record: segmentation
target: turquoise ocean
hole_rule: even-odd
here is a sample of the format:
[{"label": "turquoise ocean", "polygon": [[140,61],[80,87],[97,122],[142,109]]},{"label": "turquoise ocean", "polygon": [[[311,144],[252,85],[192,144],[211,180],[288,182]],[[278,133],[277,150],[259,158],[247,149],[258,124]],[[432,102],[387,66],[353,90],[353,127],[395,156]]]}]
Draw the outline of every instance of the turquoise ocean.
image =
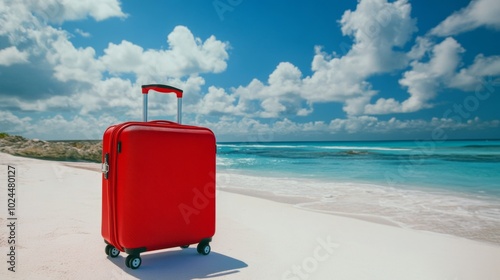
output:
[{"label": "turquoise ocean", "polygon": [[[401,226],[453,234],[464,237],[492,242],[500,244],[500,140],[468,141],[373,141],[351,142],[280,142],[258,143],[218,143],[217,165],[218,171],[240,174],[253,177],[255,184],[243,184],[233,183],[233,186],[277,193],[287,195],[316,197],[318,201],[306,207],[351,215],[371,215]],[[421,222],[415,222],[415,216],[420,217]]]}]

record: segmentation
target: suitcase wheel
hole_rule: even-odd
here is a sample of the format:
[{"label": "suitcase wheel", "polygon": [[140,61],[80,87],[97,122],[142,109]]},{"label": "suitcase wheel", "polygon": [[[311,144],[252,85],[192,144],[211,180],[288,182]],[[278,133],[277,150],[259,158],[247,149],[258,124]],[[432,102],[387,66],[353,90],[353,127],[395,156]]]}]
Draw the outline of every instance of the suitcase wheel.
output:
[{"label": "suitcase wheel", "polygon": [[112,258],[116,258],[120,253],[120,251],[118,249],[111,245],[107,245],[105,248],[105,253]]},{"label": "suitcase wheel", "polygon": [[184,245],[180,246],[180,248],[184,249],[189,248],[190,245]]},{"label": "suitcase wheel", "polygon": [[142,260],[139,255],[128,255],[126,258],[125,262],[126,266],[132,269],[136,269],[139,268],[142,263]]},{"label": "suitcase wheel", "polygon": [[198,253],[202,255],[207,255],[211,252],[211,248],[208,242],[203,242],[198,244],[197,249]]}]

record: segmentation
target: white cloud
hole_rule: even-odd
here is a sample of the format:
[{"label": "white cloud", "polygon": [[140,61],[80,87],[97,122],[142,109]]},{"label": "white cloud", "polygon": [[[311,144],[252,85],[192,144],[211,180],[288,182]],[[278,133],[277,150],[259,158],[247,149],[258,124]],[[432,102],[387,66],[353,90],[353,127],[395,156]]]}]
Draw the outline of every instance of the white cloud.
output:
[{"label": "white cloud", "polygon": [[346,11],[339,22],[344,35],[353,36],[355,44],[344,59],[351,63],[355,63],[355,66],[365,66],[357,69],[366,75],[379,72],[385,72],[405,66],[406,57],[403,52],[393,51],[394,47],[402,47],[411,39],[411,35],[417,30],[416,25],[416,20],[411,17],[411,5],[405,0],[399,0],[391,3],[385,0],[365,0],[359,2],[355,11]]},{"label": "white cloud", "polygon": [[[370,103],[371,98],[377,94],[377,92],[372,90],[365,90],[365,94],[358,97],[347,99],[344,104],[343,110],[350,116],[353,116],[365,114],[365,108],[366,104]],[[362,83],[367,85],[368,88],[368,83]]]},{"label": "white cloud", "polygon": [[[344,102],[343,110],[349,115],[378,114],[412,112],[431,107],[431,101],[443,87],[470,87],[478,77],[485,77],[478,72],[497,73],[496,58],[477,57],[474,65],[460,72],[460,77],[455,74],[460,61],[460,55],[464,50],[456,40],[449,38],[436,45],[427,38],[418,37],[415,46],[407,53],[396,50],[405,46],[416,29],[416,20],[411,17],[411,5],[405,0],[390,2],[383,0],[364,0],[359,2],[355,11],[346,11],[339,22],[344,35],[352,37],[354,43],[344,56],[330,55],[317,48],[312,63],[313,74],[303,78],[300,69],[288,62],[280,63],[270,75],[266,83],[254,79],[246,86],[241,86],[229,91],[211,86],[204,96],[199,95],[199,85],[192,95],[201,98],[197,105],[193,99],[187,104],[188,111],[204,114],[233,114],[239,116],[270,118],[292,115],[305,116],[313,112],[312,104],[323,102]],[[165,50],[147,50],[126,40],[118,44],[110,43],[103,56],[96,59],[94,49],[72,49],[61,43],[61,54],[68,53],[67,63],[63,58],[58,59],[59,65],[55,67],[55,76],[64,82],[79,76],[81,81],[99,80],[99,75],[105,71],[119,75],[125,73],[135,73],[137,83],[147,83],[171,77],[176,79],[201,73],[218,73],[226,69],[229,45],[212,36],[204,41],[194,36],[189,29],[179,25],[167,37],[169,48]],[[410,96],[407,100],[401,101],[391,98],[380,98],[371,105],[370,100],[379,93],[366,80],[375,75],[405,68],[412,59],[412,69],[404,73],[400,84],[408,89]],[[84,73],[94,73],[95,77],[87,77]],[[79,60],[68,59],[78,54]],[[84,69],[80,74],[71,70]],[[431,60],[421,63],[429,55]],[[82,112],[88,112],[94,109],[86,109]],[[100,107],[94,102],[95,109]]]},{"label": "white cloud", "polygon": [[418,111],[433,106],[429,102],[436,97],[438,90],[448,85],[455,75],[461,60],[460,54],[465,51],[459,43],[454,39],[450,37],[439,44],[433,46],[431,53],[430,60],[426,62],[414,61],[411,63],[412,69],[405,72],[399,82],[402,86],[407,87],[410,97],[401,103],[392,98],[388,99],[382,98],[378,99],[375,104],[366,104],[364,113],[371,114],[405,113]]},{"label": "white cloud", "polygon": [[355,133],[362,131],[367,131],[372,130],[374,126],[378,123],[378,119],[374,117],[368,116],[360,116],[356,117],[352,117],[345,119],[335,119],[330,122],[330,128],[332,132],[336,133],[340,132]]},{"label": "white cloud", "polygon": [[[500,75],[500,60],[498,56],[486,57],[480,54],[469,68],[458,69],[462,64],[461,53],[466,52],[454,38],[447,38],[437,45],[425,37],[417,37],[416,43],[408,53],[394,50],[404,46],[416,30],[416,21],[410,17],[411,7],[407,1],[398,1],[390,3],[384,0],[359,1],[355,11],[346,11],[340,21],[343,34],[352,36],[354,40],[353,46],[345,55],[340,57],[327,55],[318,48],[312,64],[313,75],[304,79],[303,97],[310,102],[342,102],[344,111],[349,115],[403,113],[414,112],[434,106],[431,102],[443,88],[455,88],[463,90],[473,90],[485,77]],[[375,75],[405,68],[411,62],[412,69],[404,73],[399,83],[408,89],[410,97],[403,101],[392,98],[378,98],[375,103],[370,103],[371,99],[379,93],[366,80]],[[449,19],[458,19],[465,15],[478,17],[477,24],[500,27],[499,12],[490,12],[499,10],[500,2],[491,5],[491,0],[472,2],[467,8]]]},{"label": "white cloud", "polygon": [[72,96],[64,96],[59,95],[55,96],[52,96],[46,99],[38,99],[31,101],[26,101],[17,99],[13,99],[13,104],[16,104],[16,107],[24,111],[28,111],[35,112],[33,111],[42,112],[48,111],[55,110],[53,111],[60,110],[70,110],[77,109],[80,105],[76,102]]},{"label": "white cloud", "polygon": [[[213,108],[204,99],[201,111],[209,113],[228,112],[249,117],[274,118],[285,116],[307,116],[313,112],[312,103],[340,102],[345,103],[344,112],[354,115],[363,113],[364,107],[376,93],[366,79],[373,75],[388,72],[405,67],[410,59],[404,52],[395,50],[397,46],[402,48],[409,40],[416,29],[416,21],[410,17],[411,5],[405,0],[400,0],[392,3],[385,0],[364,0],[359,2],[355,11],[346,11],[339,22],[342,28],[344,35],[352,37],[354,44],[350,50],[343,56],[331,55],[323,52],[321,47],[316,47],[311,69],[314,73],[310,76],[302,77],[302,72],[295,66],[288,62],[281,62],[269,76],[267,83],[255,79],[245,86],[239,86],[231,92],[217,91],[218,102],[214,102]],[[214,98],[214,92],[209,92],[209,97]],[[225,109],[221,111],[222,103]]]},{"label": "white cloud", "polygon": [[267,83],[254,79],[246,86],[237,87],[233,93],[223,93],[227,95],[235,95],[225,99],[232,101],[228,106],[234,113],[250,117],[273,118],[292,115],[305,116],[313,112],[312,103],[340,102],[344,103],[344,111],[350,115],[364,114],[364,107],[377,92],[366,79],[374,75],[389,72],[405,67],[410,59],[404,52],[395,50],[404,46],[416,30],[416,21],[410,17],[411,5],[405,0],[390,2],[383,0],[365,0],[359,2],[355,11],[346,11],[339,22],[341,26],[343,34],[352,38],[355,44],[344,56],[332,55],[323,52],[321,47],[316,46],[311,68],[313,72],[312,76],[302,77],[301,71],[295,66],[288,62],[281,62],[269,76]]},{"label": "white cloud", "polygon": [[[3,26],[0,30],[0,35],[9,35],[11,41],[22,41],[28,33],[51,23],[63,23],[64,21],[85,19],[89,16],[99,21],[115,17],[122,18],[128,17],[121,9],[120,3],[116,0],[89,0],[85,1],[75,0],[20,0],[18,1],[0,1],[0,26]],[[14,31],[19,34],[13,34]]]},{"label": "white cloud", "polygon": [[475,29],[482,26],[495,29],[500,31],[500,1],[496,0],[472,0],[468,6],[452,14],[437,26],[430,31],[430,35],[445,36],[455,35]]},{"label": "white cloud", "polygon": [[47,0],[43,1],[33,0],[26,0],[25,2],[29,9],[44,20],[49,22],[60,23],[67,21],[84,19],[90,16],[97,21],[101,21],[113,17],[124,18],[128,16],[122,12],[119,0],[88,0],[84,1],[74,0]]},{"label": "white cloud", "polygon": [[139,85],[133,85],[130,81],[117,78],[111,78],[96,82],[90,90],[86,90],[75,94],[73,98],[75,102],[79,104],[80,114],[86,115],[92,113],[111,111],[115,112],[122,111],[122,115],[128,115],[129,112],[135,112],[140,108],[141,104],[140,88]]},{"label": "white cloud", "polygon": [[16,46],[13,46],[0,50],[0,65],[5,66],[10,66],[14,64],[19,64],[28,63],[28,59],[29,55],[27,52],[23,51],[19,51]]},{"label": "white cloud", "polygon": [[418,36],[415,40],[415,44],[407,54],[408,58],[413,61],[422,59],[424,56],[429,54],[434,44],[430,39],[426,37],[422,37]]},{"label": "white cloud", "polygon": [[[61,28],[55,28],[31,14],[38,5],[50,5],[51,1],[9,1],[9,4],[5,6],[6,10],[0,10],[0,22],[6,23],[0,34],[9,44],[17,48],[23,55],[29,63],[25,63],[16,67],[9,67],[2,70],[3,79],[9,79],[0,86],[0,95],[24,97],[28,99],[47,98],[48,96],[67,95],[74,93],[75,89],[79,89],[100,79],[103,68],[95,58],[95,50],[89,47],[85,48],[76,48],[69,40],[70,34]],[[9,77],[30,76],[31,83],[14,86]],[[8,20],[14,21],[12,25]],[[45,107],[38,104],[39,108]],[[71,4],[70,1],[64,4]],[[26,102],[23,100],[18,103]]]},{"label": "white cloud", "polygon": [[[461,55],[466,51],[455,39],[448,37],[440,43],[433,45],[429,40],[425,39],[421,42],[417,42],[417,46],[412,50],[418,60],[412,61],[411,65],[412,69],[405,72],[399,82],[403,86],[407,88],[410,97],[401,102],[393,98],[380,98],[373,104],[367,104],[364,108],[364,113],[371,114],[407,113],[433,107],[432,100],[436,98],[437,94],[444,89],[451,88],[458,89],[464,91],[473,91],[484,84],[487,77],[495,77],[500,75],[500,56],[494,56],[486,57],[481,54],[477,55],[473,64],[468,67],[460,68],[463,63]],[[427,53],[430,55],[429,60],[425,62]]]},{"label": "white cloud", "polygon": [[405,72],[402,79],[398,82],[403,86],[407,87],[410,94],[410,98],[404,101],[400,110],[403,112],[414,112],[431,106],[428,102],[436,96],[438,88],[440,88],[452,78],[461,60],[460,54],[465,51],[458,42],[452,38],[446,38],[443,42],[434,46],[431,58],[429,62],[412,62],[412,70]]},{"label": "white cloud", "polygon": [[27,5],[24,1],[0,1],[0,26],[3,26],[0,29],[0,35],[5,35],[9,34],[15,30],[26,29],[26,22],[34,20],[34,19]]},{"label": "white cloud", "polygon": [[47,60],[54,66],[54,77],[63,82],[71,81],[70,80],[82,82],[92,83],[101,79],[104,68],[101,62],[95,59],[95,50],[90,47],[76,49],[66,36],[60,36],[51,44],[51,48],[46,55]]},{"label": "white cloud", "polygon": [[138,71],[137,69],[143,65],[143,48],[130,42],[124,40],[118,45],[109,43],[108,47],[104,50],[104,55],[100,59],[106,66],[107,70],[113,73],[124,73]]},{"label": "white cloud", "polygon": [[78,115],[68,118],[66,118],[59,114],[53,116],[34,119],[29,117],[20,117],[8,111],[0,111],[0,132],[7,132],[10,134],[21,134],[26,137],[31,138],[62,140],[86,139],[93,140],[101,139],[103,131],[109,126],[119,122],[116,118],[107,114],[104,114],[97,117],[93,116],[89,116],[83,117]]},{"label": "white cloud", "polygon": [[[23,109],[40,110],[59,107],[77,99],[80,113],[85,114],[111,108],[129,108],[129,114],[136,115],[141,108],[135,104],[136,96],[122,95],[120,102],[115,96],[119,90],[130,91],[137,85],[154,82],[167,82],[190,87],[184,90],[192,93],[187,96],[186,111],[207,114],[229,113],[239,116],[266,118],[277,118],[283,116],[307,116],[313,112],[313,102],[345,102],[344,111],[351,115],[362,114],[364,106],[377,93],[366,80],[370,76],[395,70],[404,66],[408,60],[405,54],[394,49],[404,46],[416,30],[415,20],[410,17],[411,7],[405,0],[390,2],[383,0],[362,0],[354,11],[347,11],[339,22],[345,35],[353,38],[354,45],[343,57],[323,53],[318,46],[312,62],[313,75],[304,78],[297,67],[287,62],[280,63],[270,75],[266,83],[256,80],[227,92],[211,86],[204,97],[199,94],[200,87],[205,81],[197,74],[204,73],[217,73],[226,70],[229,44],[222,42],[211,36],[204,41],[195,37],[187,27],[178,26],[167,36],[168,50],[145,49],[131,42],[125,40],[118,44],[110,43],[101,57],[97,57],[94,48],[75,48],[69,40],[66,31],[36,22],[35,28],[16,32],[18,40],[29,40],[37,46],[31,50],[36,58],[44,59],[52,65],[53,74],[56,79],[63,82],[73,81],[92,85],[69,92],[60,97],[52,97],[31,102],[23,101],[20,105]],[[69,20],[89,15],[98,20],[105,17],[98,17],[91,8],[82,7],[83,15],[71,12],[76,3],[48,1],[40,5],[40,12],[49,7],[62,9],[54,18]],[[121,80],[121,74],[135,74],[136,81]],[[102,79],[106,71],[117,76],[112,79]],[[121,17],[125,14],[121,12],[107,15]],[[172,105],[167,105],[168,112],[174,111]],[[160,107],[153,105],[151,109],[159,111]],[[118,84],[106,90],[108,84]],[[198,103],[193,97],[200,97]]]},{"label": "white cloud", "polygon": [[465,122],[461,122],[451,118],[433,118],[429,120],[418,119],[414,120],[399,120],[394,117],[388,120],[381,120],[373,116],[352,116],[347,118],[337,118],[325,123],[320,121],[308,122],[296,122],[286,118],[269,123],[249,118],[242,118],[224,117],[214,122],[204,120],[198,124],[211,128],[219,138],[237,141],[259,142],[278,141],[289,139],[311,139],[312,135],[320,139],[348,139],[354,136],[363,139],[388,135],[392,137],[396,135],[402,139],[415,137],[432,139],[434,130],[439,130],[439,133],[444,133],[443,138],[452,135],[456,130],[467,131],[473,131],[486,130],[494,128],[500,128],[500,121],[496,120],[490,121],[483,121],[478,118],[471,119]]},{"label": "white cloud", "polygon": [[224,89],[212,86],[208,88],[208,93],[204,95],[200,102],[197,105],[197,112],[203,114],[238,114],[237,109],[234,104],[237,98],[233,95],[227,94]]},{"label": "white cloud", "polygon": [[[185,103],[188,112],[200,98],[199,92],[205,80],[197,74],[207,72],[217,73],[226,69],[228,44],[217,40],[212,35],[204,41],[195,37],[187,27],[177,26],[168,36],[169,49],[165,50],[144,49],[125,40],[119,45],[110,44],[102,57],[96,57],[96,50],[91,47],[76,48],[70,40],[71,34],[63,29],[52,27],[49,22],[33,16],[30,11],[36,6],[40,8],[39,14],[44,9],[62,5],[63,13],[55,16],[62,20],[69,20],[82,17],[86,13],[98,21],[112,15],[121,17],[124,13],[112,13],[105,9],[99,14],[84,3],[79,6],[80,1],[51,2],[27,1],[14,1],[11,6],[0,2],[0,7],[5,7],[7,11],[0,11],[0,22],[6,23],[7,29],[1,29],[0,34],[13,46],[0,51],[0,62],[4,65],[25,62],[23,68],[6,68],[2,70],[3,79],[28,74],[34,78],[33,86],[17,86],[5,83],[0,88],[1,108],[14,108],[25,111],[46,112],[60,110],[78,113],[85,115],[106,112],[115,113],[123,117],[140,119],[142,115],[140,85],[148,83],[165,83],[182,88],[186,92]],[[169,97],[153,94],[151,98],[150,107],[151,113],[160,116],[175,114],[177,102],[166,102]],[[134,73],[137,77],[133,80],[119,76],[124,73]],[[102,1],[102,5],[112,7],[115,1]],[[74,7],[79,7],[82,13],[74,13]],[[10,24],[9,20],[18,20],[15,25]],[[116,73],[116,77],[106,77],[110,73]],[[20,17],[13,17],[8,15],[16,14]]]},{"label": "white cloud", "polygon": [[229,46],[225,43],[218,40],[213,35],[211,36],[203,42],[200,38],[195,38],[194,36],[188,28],[184,26],[178,26],[167,36],[167,41],[169,44],[170,57],[167,57],[173,61],[167,61],[171,64],[180,65],[179,69],[184,73],[189,74],[193,72],[199,73],[204,72],[208,72],[219,73],[225,70],[227,66],[226,60],[228,59],[228,55],[227,50]]},{"label": "white cloud", "polygon": [[267,118],[275,118],[284,115],[306,115],[312,112],[311,104],[304,108],[304,100],[300,97],[302,85],[301,74],[300,70],[292,64],[287,62],[282,62],[276,68],[268,77],[268,83],[265,84],[256,79],[252,80],[247,86],[241,86],[232,90],[230,93],[215,87],[210,87],[208,93],[205,94],[197,106],[196,112],[210,114],[230,113],[234,115],[241,116]]},{"label": "white cloud", "polygon": [[125,40],[118,45],[110,43],[104,51],[104,55],[100,59],[111,73],[135,73],[138,79],[143,80],[156,81],[165,79],[165,77],[174,77],[178,78],[199,73],[219,73],[225,70],[227,66],[226,61],[229,57],[227,52],[228,44],[218,40],[213,36],[211,36],[203,42],[200,38],[196,38],[187,27],[181,26],[177,26],[168,36],[167,41],[169,45],[169,49],[165,50],[145,50],[141,47]]},{"label": "white cloud", "polygon": [[27,137],[33,135],[43,139],[51,139],[62,140],[71,139],[94,140],[102,138],[102,133],[111,125],[120,122],[115,117],[105,114],[97,117],[91,116],[86,116],[84,117],[77,115],[70,118],[66,118],[60,115],[56,115],[52,117],[44,118],[31,122],[32,129],[27,133]]},{"label": "white cloud", "polygon": [[78,28],[74,30],[76,31],[75,32],[81,36],[87,38],[91,37],[91,34],[88,32],[86,32]]},{"label": "white cloud", "polygon": [[[365,103],[360,105],[363,106],[364,104],[364,113],[374,115],[378,114],[401,113],[403,112],[402,105],[399,101],[397,101],[393,98],[380,98],[373,104],[369,104]],[[421,104],[421,109],[422,109],[424,104]]]},{"label": "white cloud", "polygon": [[458,74],[454,76],[449,85],[450,87],[467,91],[472,91],[476,89],[478,85],[482,84],[484,80],[488,77],[495,77],[500,76],[500,56],[495,56],[485,57],[482,53],[476,56],[473,64],[466,68],[461,69]]},{"label": "white cloud", "polygon": [[269,76],[268,81],[269,87],[267,91],[259,93],[263,98],[271,96],[273,97],[277,96],[281,96],[291,94],[298,94],[301,88],[302,81],[301,79],[302,73],[297,67],[292,64],[288,62],[281,62],[276,68]]},{"label": "white cloud", "polygon": [[[433,138],[433,131],[437,129],[447,137],[456,131],[469,132],[496,129],[500,128],[500,120],[483,121],[478,118],[462,121],[458,119],[445,117],[428,120],[417,119],[413,120],[399,120],[394,117],[388,120],[382,120],[373,116],[353,116],[346,118],[337,118],[327,122],[320,121],[302,122],[293,121],[287,118],[270,122],[245,117],[241,118],[228,115],[223,115],[215,121],[209,121],[205,118],[194,120],[190,119],[188,123],[208,127],[214,131],[220,141],[246,141],[257,142],[280,141],[288,139],[309,139],[313,135],[319,139],[351,139],[356,136],[362,139],[372,139],[373,136],[380,137],[396,135],[401,138]],[[21,134],[27,137],[46,139],[100,139],[104,130],[110,125],[124,121],[122,119],[106,114],[97,116],[91,115],[77,115],[70,117],[64,117],[59,114],[53,116],[36,119],[25,117],[20,117],[10,112],[0,110],[0,131],[5,131],[16,134]]]},{"label": "white cloud", "polygon": [[[237,92],[240,97],[240,101],[247,102],[257,100],[259,104],[258,116],[265,118],[274,118],[284,114],[292,115],[303,114],[305,113],[302,103],[301,92],[302,88],[301,71],[295,66],[288,62],[281,62],[269,76],[268,81],[268,86],[256,81],[250,84],[249,88],[254,90],[246,91],[242,91],[241,87]],[[244,112],[250,114],[253,112],[248,110]],[[249,106],[242,106],[241,109]]]},{"label": "white cloud", "polygon": [[385,0],[365,0],[359,2],[355,11],[346,11],[339,22],[344,35],[351,36],[354,41],[352,48],[342,57],[330,56],[317,48],[312,65],[313,75],[304,79],[304,88],[302,92],[303,97],[312,102],[345,102],[344,110],[350,115],[363,114],[364,106],[377,92],[372,89],[371,85],[365,79],[377,74],[385,73],[404,68],[410,59],[403,51],[396,51],[397,47],[402,47],[411,39],[411,35],[416,31],[416,20],[410,17],[411,5],[406,1],[389,2]]},{"label": "white cloud", "polygon": [[[185,89],[184,108],[186,122],[210,127],[223,139],[234,137],[245,141],[267,141],[312,135],[324,136],[361,134],[398,133],[404,131],[425,131],[437,127],[453,129],[471,129],[485,127],[499,127],[499,121],[484,122],[478,119],[461,122],[447,118],[425,120],[381,120],[377,117],[362,115],[413,112],[433,106],[431,102],[443,88],[474,89],[487,77],[500,75],[500,56],[477,55],[473,64],[462,68],[461,54],[465,51],[455,39],[447,38],[437,45],[428,37],[419,37],[409,52],[403,51],[416,30],[416,20],[411,17],[411,6],[408,1],[360,0],[355,10],[345,12],[339,22],[343,34],[351,39],[353,44],[343,55],[326,53],[318,45],[311,63],[311,74],[305,77],[299,68],[288,62],[280,62],[266,80],[253,79],[246,85],[225,89],[210,85],[205,93],[201,90],[206,80],[199,74],[208,73],[219,73],[226,70],[230,45],[211,36],[204,40],[197,37],[185,26],[177,26],[167,37],[168,47],[164,50],[146,49],[132,42],[124,40],[118,44],[110,43],[105,50],[96,50],[90,47],[77,48],[70,41],[70,33],[60,28],[54,28],[49,23],[93,17],[96,21],[112,17],[126,18],[117,1],[101,1],[95,5],[99,10],[79,1],[25,1],[0,2],[0,33],[12,46],[0,51],[0,65],[8,66],[16,63],[25,70],[44,69],[34,77],[43,77],[44,83],[41,89],[44,93],[30,99],[22,98],[23,93],[4,92],[0,85],[0,130],[19,131],[24,135],[48,139],[62,138],[99,139],[104,129],[110,124],[128,120],[140,120],[142,116],[140,85],[148,83],[164,83]],[[405,70],[399,82],[408,89],[409,97],[379,98],[371,105],[371,100],[380,93],[369,81],[373,76]],[[348,118],[338,118],[328,121],[295,122],[292,117],[310,115],[313,111],[313,103],[341,102]],[[175,115],[176,105],[174,96],[151,93],[149,106],[151,118],[163,118]],[[52,112],[41,119],[32,119],[1,110],[7,108],[15,108],[21,111]],[[54,9],[54,20],[49,20],[43,15],[44,11],[61,6],[61,10]],[[32,13],[34,7],[40,8],[34,17]],[[34,95],[31,87],[25,96]],[[86,32],[75,30],[84,37]]]},{"label": "white cloud", "polygon": [[34,120],[28,117],[19,117],[8,111],[1,111],[0,109],[0,132],[5,132],[7,131],[13,134],[17,133],[24,134],[27,130],[28,132],[30,128],[29,124]]}]

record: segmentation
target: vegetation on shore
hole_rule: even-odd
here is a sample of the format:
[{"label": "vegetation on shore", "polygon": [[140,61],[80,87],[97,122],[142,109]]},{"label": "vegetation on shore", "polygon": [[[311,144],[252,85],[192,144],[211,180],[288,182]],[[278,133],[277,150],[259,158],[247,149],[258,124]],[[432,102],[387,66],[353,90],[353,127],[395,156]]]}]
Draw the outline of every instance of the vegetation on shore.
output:
[{"label": "vegetation on shore", "polygon": [[33,158],[64,161],[78,161],[101,162],[102,154],[102,141],[93,140],[85,141],[46,141],[35,139],[27,139],[21,136],[11,135],[0,131],[0,152],[8,153],[8,154]]}]

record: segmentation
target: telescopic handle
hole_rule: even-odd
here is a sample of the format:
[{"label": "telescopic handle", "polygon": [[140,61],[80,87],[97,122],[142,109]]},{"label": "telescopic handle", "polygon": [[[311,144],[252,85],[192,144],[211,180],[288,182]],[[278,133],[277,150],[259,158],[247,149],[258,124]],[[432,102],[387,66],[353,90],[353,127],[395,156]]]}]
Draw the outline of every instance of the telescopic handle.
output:
[{"label": "telescopic handle", "polygon": [[151,84],[149,85],[142,85],[143,103],[143,121],[147,121],[148,96],[148,91],[153,90],[162,93],[175,93],[177,97],[178,103],[177,119],[177,123],[181,123],[182,108],[182,104],[183,90],[171,86],[159,84]]}]

